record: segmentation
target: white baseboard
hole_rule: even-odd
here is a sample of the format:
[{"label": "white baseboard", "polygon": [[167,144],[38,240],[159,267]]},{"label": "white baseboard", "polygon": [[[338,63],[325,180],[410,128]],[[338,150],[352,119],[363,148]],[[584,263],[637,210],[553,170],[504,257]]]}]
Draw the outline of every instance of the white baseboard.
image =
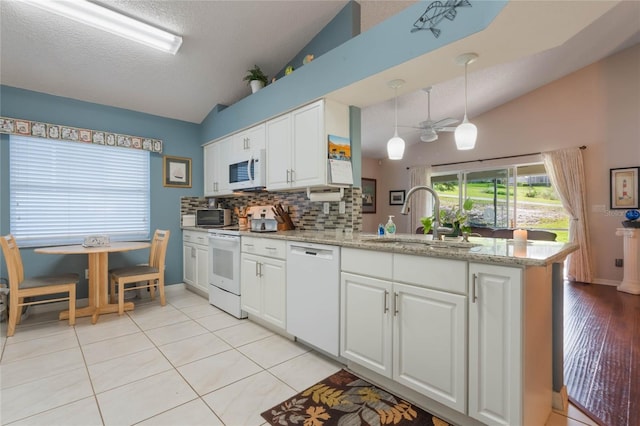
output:
[{"label": "white baseboard", "polygon": [[568,395],[566,386],[563,386],[559,392],[553,392],[552,397],[552,406],[554,410],[559,411],[563,413],[567,412],[569,403],[568,399]]},{"label": "white baseboard", "polygon": [[593,284],[605,285],[610,286],[619,286],[621,283],[621,281],[612,280],[600,278],[595,278],[592,283]]}]

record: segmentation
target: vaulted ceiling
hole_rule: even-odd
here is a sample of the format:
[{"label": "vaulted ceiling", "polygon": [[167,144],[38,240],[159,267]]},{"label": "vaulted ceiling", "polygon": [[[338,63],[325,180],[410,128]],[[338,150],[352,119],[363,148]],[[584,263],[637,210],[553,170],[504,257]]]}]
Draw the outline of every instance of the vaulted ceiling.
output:
[{"label": "vaulted ceiling", "polygon": [[[184,36],[184,43],[176,56],[157,52],[115,36],[95,30],[14,0],[2,0],[0,4],[0,83],[11,86],[198,123],[218,104],[229,105],[248,95],[249,90],[242,78],[248,68],[258,63],[269,76],[279,71],[347,4],[347,0],[331,1],[187,1],[111,0],[102,2],[109,7]],[[470,69],[469,105],[472,117],[640,41],[640,1],[611,2],[598,17],[559,45],[519,57],[507,54],[504,61],[494,55],[483,64],[483,56]],[[414,125],[426,119],[426,95],[419,88],[432,84],[432,118],[461,117],[463,108],[462,69],[453,65],[455,53],[446,49],[437,53],[443,66],[442,72],[421,76],[418,68],[405,73],[410,81],[400,93],[398,118],[401,124]],[[336,95],[346,97],[345,101],[363,108],[363,154],[372,157],[382,157],[393,125],[393,94],[384,81],[404,72],[399,68]],[[362,32],[415,3],[411,1],[368,1],[361,1]],[[410,143],[418,143],[419,131],[405,127],[402,136]],[[579,15],[581,7],[593,2],[563,1]],[[552,3],[521,0],[513,3],[540,8]],[[540,34],[554,33],[553,29],[540,26]],[[511,34],[498,34],[493,37],[511,37]]]}]

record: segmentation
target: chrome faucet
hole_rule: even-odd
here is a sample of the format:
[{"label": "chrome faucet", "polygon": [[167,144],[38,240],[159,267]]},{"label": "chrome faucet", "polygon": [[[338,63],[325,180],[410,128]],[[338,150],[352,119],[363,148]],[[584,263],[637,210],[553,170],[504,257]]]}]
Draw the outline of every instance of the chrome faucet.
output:
[{"label": "chrome faucet", "polygon": [[433,239],[438,241],[441,233],[449,233],[453,231],[453,229],[446,227],[440,227],[440,200],[438,195],[435,190],[428,186],[416,186],[410,189],[406,195],[404,203],[400,213],[404,215],[408,214],[407,208],[409,200],[413,193],[419,190],[425,190],[430,193],[431,193],[434,199],[434,210],[433,233]]}]

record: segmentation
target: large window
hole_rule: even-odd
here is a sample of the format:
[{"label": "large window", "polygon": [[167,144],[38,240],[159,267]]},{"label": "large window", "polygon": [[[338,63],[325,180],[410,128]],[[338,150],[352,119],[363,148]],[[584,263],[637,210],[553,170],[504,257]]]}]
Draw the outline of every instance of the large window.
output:
[{"label": "large window", "polygon": [[86,235],[108,235],[112,241],[143,240],[149,238],[149,152],[140,150],[111,148],[99,145],[59,141],[28,137],[10,136],[10,230],[21,246],[36,246],[81,243]]},{"label": "large window", "polygon": [[466,170],[433,174],[431,178],[432,185],[441,198],[441,209],[458,209],[466,198],[473,199],[473,207],[468,216],[470,225],[478,227],[505,228],[522,228],[547,230],[556,233],[558,241],[568,241],[568,228],[569,218],[549,181],[543,164],[531,164],[480,170]]}]

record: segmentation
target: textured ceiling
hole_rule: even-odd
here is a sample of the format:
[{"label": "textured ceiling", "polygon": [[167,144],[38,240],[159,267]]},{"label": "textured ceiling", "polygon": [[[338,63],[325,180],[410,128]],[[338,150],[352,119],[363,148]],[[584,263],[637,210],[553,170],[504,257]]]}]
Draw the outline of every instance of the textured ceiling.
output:
[{"label": "textured ceiling", "polygon": [[249,89],[243,79],[247,69],[258,63],[268,76],[275,74],[309,42],[345,5],[347,1],[150,1],[115,0],[102,2],[111,8],[183,36],[183,45],[175,56],[154,50],[111,34],[78,23],[19,2],[2,0],[1,5],[1,80],[3,84],[197,123],[201,122],[215,104],[229,105],[250,94]]},{"label": "textured ceiling", "polygon": [[[0,0],[0,82],[6,85],[198,123],[218,104],[231,105],[250,93],[242,78],[248,68],[258,63],[269,76],[279,71],[347,4],[347,0],[325,1],[300,0],[292,1],[175,1],[119,0],[101,1],[109,7],[184,36],[183,45],[176,56],[162,53],[12,0]],[[472,117],[640,41],[640,1],[608,2],[600,18],[592,22],[580,13],[581,9],[593,9],[598,2],[580,1],[537,1],[519,0],[507,6],[521,15],[527,13],[525,6],[543,8],[561,3],[571,10],[540,24],[539,35],[550,47],[545,51],[526,49],[528,41],[514,36],[518,29],[502,25],[503,33],[470,38],[459,45],[436,52],[439,59],[431,74],[421,72],[421,67],[395,69],[343,92],[344,101],[363,108],[363,154],[370,157],[383,157],[386,140],[391,136],[393,123],[393,94],[385,82],[399,76],[408,80],[398,100],[400,124],[414,125],[426,118],[426,96],[419,88],[432,84],[432,118],[461,117],[463,108],[462,69],[452,63],[462,47],[484,53],[476,64],[470,66],[469,111]],[[412,1],[359,1],[361,5],[362,32],[416,2]],[[557,47],[552,39],[565,27],[576,32]],[[404,128],[401,135],[410,143],[417,143],[419,132]],[[487,49],[496,40],[514,42],[503,49]],[[589,21],[589,26],[578,31],[573,22]],[[415,36],[431,36],[426,31]]]}]

